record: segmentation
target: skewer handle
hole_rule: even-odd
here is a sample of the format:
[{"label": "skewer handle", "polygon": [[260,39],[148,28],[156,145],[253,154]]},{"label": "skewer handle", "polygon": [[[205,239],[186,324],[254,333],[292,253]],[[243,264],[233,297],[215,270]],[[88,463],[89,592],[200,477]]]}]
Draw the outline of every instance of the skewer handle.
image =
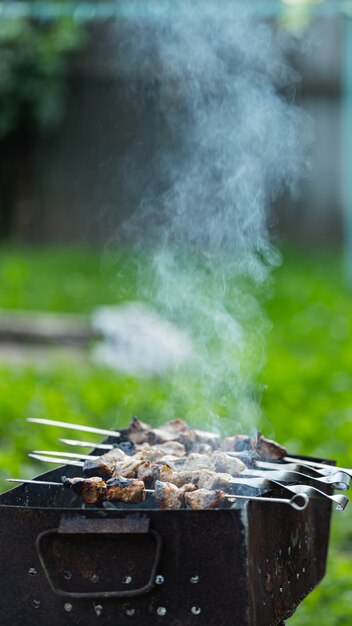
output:
[{"label": "skewer handle", "polygon": [[[281,498],[271,498],[256,496],[233,496],[234,501],[240,499],[247,500],[253,500],[267,502],[272,503],[272,502],[291,505],[290,506],[296,510],[301,511],[306,509],[309,503],[309,498],[307,494],[303,493],[294,495],[291,499]],[[232,499],[230,496],[228,499]]]},{"label": "skewer handle", "polygon": [[304,459],[305,460],[292,457],[287,457],[287,456],[283,459],[286,461],[296,463],[301,463],[305,465],[310,466],[314,468],[328,469],[332,469],[338,471],[344,472],[348,474],[352,477],[352,469],[350,468],[343,468],[341,467],[318,462],[316,461],[312,461]]}]

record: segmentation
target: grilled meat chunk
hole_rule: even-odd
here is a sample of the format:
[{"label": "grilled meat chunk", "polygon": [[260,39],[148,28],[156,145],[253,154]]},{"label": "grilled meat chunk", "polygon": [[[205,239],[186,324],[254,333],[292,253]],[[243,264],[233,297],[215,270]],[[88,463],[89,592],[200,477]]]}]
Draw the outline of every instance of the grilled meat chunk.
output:
[{"label": "grilled meat chunk", "polygon": [[208,469],[181,471],[174,471],[170,468],[163,466],[160,472],[160,480],[172,483],[178,487],[181,487],[188,483],[191,483],[195,485],[199,488],[214,489],[221,489],[225,491],[230,491],[234,481],[233,477],[231,475],[224,473],[218,473]]},{"label": "grilled meat chunk", "polygon": [[170,455],[177,457],[183,457],[186,453],[185,447],[180,443],[176,441],[172,441],[161,444],[151,445],[147,443],[144,443],[136,446],[136,450],[140,457],[144,459],[152,461],[156,461],[165,456]]},{"label": "grilled meat chunk", "polygon": [[157,480],[155,483],[155,490],[154,497],[157,504],[163,509],[179,509],[185,507],[185,493],[196,490],[196,486],[192,484],[186,484],[180,488],[169,482],[164,482]]},{"label": "grilled meat chunk", "polygon": [[183,445],[183,439],[188,433],[192,432],[189,427],[187,423],[183,420],[179,419],[175,419],[165,423],[161,426],[157,428],[149,430],[148,442],[153,445],[158,444],[163,444],[169,442],[181,442]]},{"label": "grilled meat chunk", "polygon": [[208,490],[203,488],[192,492],[185,492],[185,500],[188,505],[194,510],[213,509],[222,508],[225,506],[229,506],[229,502],[226,497],[226,495],[223,491],[219,490]]},{"label": "grilled meat chunk", "polygon": [[221,445],[222,450],[227,451],[233,451],[240,452],[248,450],[251,448],[251,437],[244,435],[233,435],[235,436],[226,437],[223,441]]},{"label": "grilled meat chunk", "polygon": [[206,469],[222,473],[227,473],[236,476],[245,470],[247,467],[240,458],[221,451],[214,451],[211,455],[205,454],[201,454],[192,452],[188,456],[178,459],[170,460],[170,464],[173,469],[182,471]]},{"label": "grilled meat chunk", "polygon": [[213,451],[219,448],[221,444],[221,440],[220,436],[216,433],[209,432],[201,430],[194,430],[196,443],[199,444],[205,444],[210,446]]},{"label": "grilled meat chunk", "polygon": [[237,435],[230,437],[224,439],[221,446],[223,451],[235,451],[240,452],[247,451],[251,451],[255,452],[260,460],[269,461],[281,460],[286,456],[287,450],[282,446],[273,440],[267,439],[258,432],[253,438],[245,435]]},{"label": "grilled meat chunk", "polygon": [[161,466],[155,463],[146,462],[142,462],[138,468],[137,473],[137,477],[145,483],[146,487],[150,488],[154,487],[155,481],[159,480],[160,474]]},{"label": "grilled meat chunk", "polygon": [[261,460],[266,461],[274,461],[283,459],[287,454],[287,450],[282,446],[276,442],[272,440],[266,438],[262,436],[262,434],[258,432],[252,441],[252,447],[258,455]]},{"label": "grilled meat chunk", "polygon": [[187,457],[186,456],[182,468],[183,470],[214,469],[214,465],[213,461],[212,456],[204,454],[196,453],[191,452]]},{"label": "grilled meat chunk", "polygon": [[81,496],[86,504],[98,504],[104,501],[119,501],[127,503],[135,503],[144,501],[146,496],[145,489],[145,485],[143,481],[136,479],[127,479],[123,477],[118,477],[110,479],[106,482],[99,477],[81,478],[70,478],[62,477],[63,486],[73,489],[75,493]]},{"label": "grilled meat chunk", "polygon": [[137,479],[127,479],[129,478],[119,477],[109,479],[106,484],[106,500],[111,501],[120,501],[126,503],[133,504],[143,502],[146,496],[144,481]]},{"label": "grilled meat chunk", "polygon": [[100,477],[82,478],[70,478],[62,477],[62,480],[64,487],[71,488],[76,493],[81,496],[86,504],[97,504],[105,500],[106,500],[106,484]]},{"label": "grilled meat chunk", "polygon": [[97,458],[88,459],[84,462],[83,469],[84,473],[90,476],[99,476],[103,477],[112,476],[114,472],[117,463],[125,461],[127,462],[132,458],[127,455],[119,448],[115,448]]},{"label": "grilled meat chunk", "polygon": [[135,444],[139,444],[147,441],[146,434],[152,428],[147,424],[141,421],[137,417],[133,417],[126,431],[127,438]]},{"label": "grilled meat chunk", "polygon": [[231,476],[235,476],[239,474],[245,470],[247,466],[237,457],[228,455],[224,452],[219,451],[213,453],[212,458],[213,463],[215,471],[224,473],[231,474]]}]

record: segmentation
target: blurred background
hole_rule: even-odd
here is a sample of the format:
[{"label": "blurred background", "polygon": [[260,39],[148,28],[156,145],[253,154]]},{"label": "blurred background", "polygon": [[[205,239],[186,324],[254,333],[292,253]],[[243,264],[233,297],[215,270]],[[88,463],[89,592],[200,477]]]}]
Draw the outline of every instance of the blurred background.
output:
[{"label": "blurred background", "polygon": [[[100,307],[138,300],[137,277],[128,246],[114,253],[111,236],[134,208],[151,173],[147,162],[158,137],[163,133],[162,119],[154,114],[155,86],[152,79],[131,76],[120,62],[110,18],[96,19],[93,6],[51,16],[50,7],[29,15],[24,3],[12,2],[16,16],[0,12],[0,422],[0,486],[6,490],[6,476],[31,477],[45,470],[26,456],[31,449],[58,449],[57,438],[68,433],[27,424],[24,417],[41,417],[107,427],[124,426],[134,414],[153,423],[164,421],[171,374],[159,367],[140,373],[130,364],[120,370],[94,357],[99,336],[94,320]],[[269,219],[272,238],[284,257],[281,265],[275,270],[268,297],[262,303],[271,326],[267,334],[267,356],[258,380],[262,390],[262,430],[287,446],[291,452],[337,459],[343,467],[352,463],[352,3],[288,1],[265,3],[271,18],[282,28],[300,35],[300,43],[289,59],[301,79],[294,87],[296,101],[310,114],[314,124],[314,140],[311,152],[312,170],[294,201],[286,195],[277,202]],[[334,516],[328,574],[323,584],[306,600],[289,623],[293,626],[350,626],[352,618],[351,511]],[[139,158],[146,161],[145,179],[136,176],[133,185],[126,183],[126,172],[134,168],[128,150],[141,137]],[[150,112],[148,127],[140,113],[141,103]]]}]

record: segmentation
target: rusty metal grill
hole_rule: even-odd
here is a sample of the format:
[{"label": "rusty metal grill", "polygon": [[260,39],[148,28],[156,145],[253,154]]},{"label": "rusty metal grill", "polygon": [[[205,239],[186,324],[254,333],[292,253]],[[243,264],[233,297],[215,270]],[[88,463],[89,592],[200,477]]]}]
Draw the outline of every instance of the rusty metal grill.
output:
[{"label": "rusty metal grill", "polygon": [[[118,504],[109,508],[82,507],[80,499],[70,490],[22,485],[0,496],[1,626],[20,624],[27,626],[66,626],[70,624],[80,626],[132,624],[136,626],[186,626],[196,624],[206,626],[276,626],[290,616],[300,602],[324,578],[332,503],[327,499],[312,499],[305,511],[296,511],[279,503],[267,503],[254,500],[227,510],[158,510],[150,496],[141,506]],[[59,480],[62,473],[73,476],[76,469],[66,466],[38,476],[38,480]],[[279,490],[265,494],[268,498],[282,495]],[[332,493],[329,485],[322,485],[325,493]]]}]

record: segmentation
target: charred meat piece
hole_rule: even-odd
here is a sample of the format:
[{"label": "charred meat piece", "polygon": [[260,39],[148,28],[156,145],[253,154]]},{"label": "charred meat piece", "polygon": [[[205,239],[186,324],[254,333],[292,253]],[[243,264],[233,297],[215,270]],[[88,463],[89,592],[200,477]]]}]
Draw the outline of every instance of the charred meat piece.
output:
[{"label": "charred meat piece", "polygon": [[64,487],[70,488],[76,493],[81,496],[86,504],[97,504],[105,500],[106,500],[106,484],[100,477],[82,478],[70,478],[62,477],[62,480]]},{"label": "charred meat piece", "polygon": [[163,444],[169,442],[181,442],[184,446],[184,436],[187,440],[187,435],[192,432],[189,427],[187,423],[183,420],[178,418],[165,423],[159,427],[151,430],[149,432],[147,441],[152,445],[159,444]]},{"label": "charred meat piece", "polygon": [[146,496],[144,482],[137,479],[127,479],[123,477],[119,477],[113,478],[106,482],[99,477],[83,478],[70,478],[62,477],[63,486],[70,488],[76,493],[81,496],[86,504],[98,504],[104,501],[119,501],[127,503],[135,503],[144,501]]},{"label": "charred meat piece", "polygon": [[84,462],[83,469],[84,473],[90,476],[99,476],[103,477],[112,476],[114,472],[117,463],[127,460],[128,461],[131,457],[127,456],[120,448],[115,448],[97,458],[88,459]]},{"label": "charred meat piece", "polygon": [[222,450],[227,451],[233,451],[240,452],[248,450],[251,448],[251,437],[244,435],[233,435],[235,436],[226,437],[223,441],[221,445]]},{"label": "charred meat piece", "polygon": [[160,480],[172,483],[178,487],[181,487],[190,482],[199,488],[214,489],[221,489],[230,493],[235,480],[231,475],[224,473],[218,473],[208,469],[178,471],[174,471],[170,468],[163,466],[160,472]]},{"label": "charred meat piece", "polygon": [[159,427],[155,428],[151,428],[149,425],[142,422],[135,417],[132,420],[126,431],[126,434],[129,440],[136,444],[150,443],[150,445],[163,444],[169,442],[178,442],[183,443],[182,438],[186,433],[192,433],[194,439],[193,433],[185,421],[180,419],[175,419],[165,423]]},{"label": "charred meat piece", "polygon": [[180,443],[176,441],[171,441],[161,444],[151,445],[147,443],[140,444],[136,446],[136,451],[138,455],[142,458],[147,460],[154,461],[158,460],[164,456],[169,455],[182,458],[186,452],[185,447]]},{"label": "charred meat piece", "polygon": [[224,451],[235,451],[240,452],[247,451],[251,451],[255,452],[260,460],[267,461],[274,461],[283,459],[287,453],[286,449],[275,441],[267,439],[258,432],[253,438],[245,435],[237,435],[225,438],[221,446]]},{"label": "charred meat piece", "polygon": [[119,477],[109,479],[106,484],[106,500],[111,501],[120,501],[126,503],[133,504],[143,502],[146,496],[144,481],[137,479],[127,479],[129,478]]},{"label": "charred meat piece", "polygon": [[196,443],[201,444],[206,444],[210,446],[213,451],[219,448],[221,444],[221,440],[220,435],[214,433],[201,430],[194,430],[195,438]]},{"label": "charred meat piece", "polygon": [[237,457],[234,456],[232,457],[224,452],[219,451],[213,453],[212,458],[214,468],[216,472],[221,472],[231,474],[231,476],[235,476],[239,474],[245,470],[247,466]]},{"label": "charred meat piece", "polygon": [[226,454],[231,457],[234,457],[238,459],[244,463],[247,468],[251,468],[255,467],[255,460],[259,460],[259,456],[255,450],[250,450],[246,451],[240,452],[235,452],[227,451]]},{"label": "charred meat piece", "polygon": [[210,455],[213,451],[213,449],[209,444],[205,443],[197,442],[197,441],[193,444],[192,448],[192,452],[202,454],[208,454]]},{"label": "charred meat piece", "polygon": [[138,468],[137,473],[137,478],[143,481],[146,487],[150,488],[154,487],[155,481],[159,480],[160,474],[161,466],[155,463],[146,462],[142,462]]},{"label": "charred meat piece", "polygon": [[155,483],[155,490],[154,497],[157,504],[163,509],[179,509],[185,507],[185,493],[196,490],[196,486],[192,484],[186,484],[180,488],[169,482],[164,482],[157,480]]},{"label": "charred meat piece", "polygon": [[215,451],[211,455],[195,453],[191,453],[187,456],[180,459],[172,460],[171,459],[170,464],[173,469],[182,471],[208,469],[214,471],[222,473],[227,473],[236,476],[245,470],[247,467],[242,460],[225,452],[219,451]]},{"label": "charred meat piece", "polygon": [[122,450],[125,454],[130,455],[131,455],[135,454],[136,450],[136,448],[135,444],[131,441],[127,440],[123,440],[118,443],[114,443],[112,447]]},{"label": "charred meat piece", "polygon": [[262,436],[262,434],[258,432],[252,440],[252,444],[251,446],[259,456],[260,460],[267,461],[274,461],[283,459],[287,454],[287,450],[282,446],[276,442],[272,440],[266,438]]},{"label": "charred meat piece", "polygon": [[212,456],[204,454],[196,453],[192,452],[186,457],[182,466],[183,471],[184,470],[210,469],[214,470],[214,466]]},{"label": "charred meat piece", "polygon": [[165,443],[157,445],[157,449],[165,455],[172,455],[177,457],[181,457],[185,455],[186,451],[184,445],[176,441],[170,441]]},{"label": "charred meat piece", "polygon": [[219,490],[208,490],[203,488],[197,490],[193,492],[189,492],[185,493],[185,500],[188,505],[194,510],[212,509],[223,508],[229,506],[229,502],[226,497],[226,495],[223,491]]},{"label": "charred meat piece", "polygon": [[110,476],[113,477],[118,476],[122,476],[126,478],[137,478],[139,475],[139,471],[143,468],[149,468],[152,464],[148,461],[141,459],[136,455],[128,458],[127,460],[116,462],[113,472]]},{"label": "charred meat piece", "polygon": [[135,444],[139,444],[147,441],[146,434],[148,432],[151,430],[151,426],[141,421],[137,417],[133,417],[130,424],[126,430],[126,434],[127,438]]}]

